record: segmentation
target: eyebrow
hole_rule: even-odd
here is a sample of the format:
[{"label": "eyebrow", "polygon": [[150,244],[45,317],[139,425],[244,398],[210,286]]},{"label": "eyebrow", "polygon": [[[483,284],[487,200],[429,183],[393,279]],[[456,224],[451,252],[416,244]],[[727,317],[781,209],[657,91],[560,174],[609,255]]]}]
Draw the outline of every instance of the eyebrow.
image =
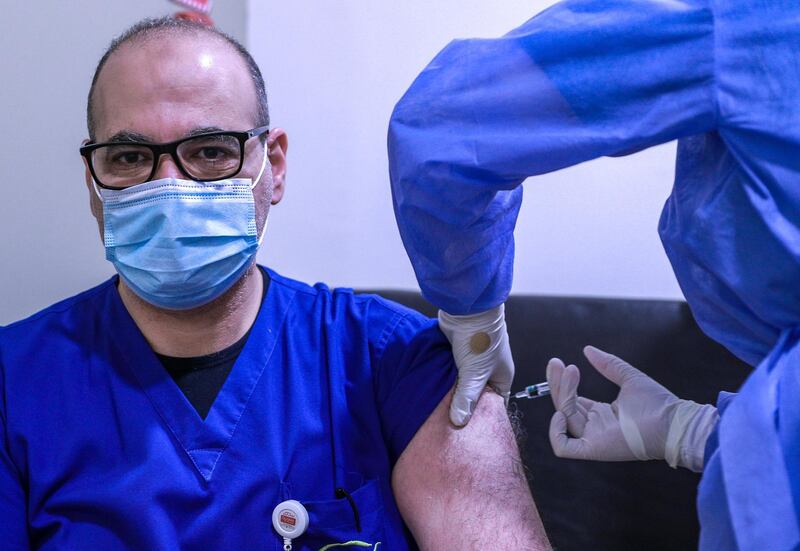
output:
[{"label": "eyebrow", "polygon": [[220,132],[224,130],[218,127],[199,127],[201,128],[196,128],[188,132],[184,137],[190,137],[208,133],[215,132]]},{"label": "eyebrow", "polygon": [[[122,130],[109,138],[106,143],[134,142],[139,143],[155,143],[153,139],[150,137],[131,130]],[[213,132],[219,132],[224,130],[220,128],[212,126],[213,127],[198,127],[193,129],[186,133],[183,137],[186,138]]]},{"label": "eyebrow", "polygon": [[152,139],[142,134],[135,132],[127,130],[123,130],[115,134],[107,140],[108,143],[125,142],[135,142],[150,143]]}]

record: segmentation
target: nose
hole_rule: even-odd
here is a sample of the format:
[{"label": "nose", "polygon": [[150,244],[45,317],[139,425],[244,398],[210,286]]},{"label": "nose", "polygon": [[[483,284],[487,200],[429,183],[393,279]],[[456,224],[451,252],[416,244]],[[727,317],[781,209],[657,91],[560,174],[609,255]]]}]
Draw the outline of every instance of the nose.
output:
[{"label": "nose", "polygon": [[185,178],[173,159],[168,153],[164,153],[159,158],[157,167],[152,179],[157,180],[165,178],[173,178],[180,179]]}]

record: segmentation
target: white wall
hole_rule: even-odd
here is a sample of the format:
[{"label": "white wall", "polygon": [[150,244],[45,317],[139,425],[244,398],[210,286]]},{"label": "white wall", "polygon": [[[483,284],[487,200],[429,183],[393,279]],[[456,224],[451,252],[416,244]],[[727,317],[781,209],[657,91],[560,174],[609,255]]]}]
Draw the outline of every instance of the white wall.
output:
[{"label": "white wall", "polygon": [[[346,0],[338,2],[278,2],[263,0],[216,0],[214,17],[220,27],[243,40],[246,36],[268,79],[274,122],[290,131],[289,186],[285,201],[274,210],[261,259],[287,275],[310,281],[361,287],[417,287],[397,232],[390,203],[385,147],[386,125],[392,106],[429,59],[453,37],[500,35],[548,3],[505,0],[501,11],[494,4],[472,0],[381,2]],[[94,66],[110,38],[143,16],[170,13],[177,9],[165,0],[83,0],[79,2],[4,2],[0,26],[0,179],[3,191],[0,206],[0,326],[96,284],[114,272],[105,258],[88,205],[78,147],[85,134],[85,98]],[[657,216],[672,181],[674,146],[666,146],[624,159],[599,161],[528,182],[519,223],[515,292],[664,297],[681,297],[656,236]]]},{"label": "white wall", "polygon": [[[338,2],[285,2],[250,0],[248,26],[251,50],[263,69],[270,94],[273,124],[285,128],[289,134],[289,179],[285,201],[273,210],[261,260],[283,273],[303,280],[358,287],[416,287],[414,276],[398,235],[391,207],[385,144],[387,123],[392,107],[416,75],[447,42],[457,37],[501,35],[553,2],[522,0],[503,0],[501,9],[496,3],[474,0],[375,2],[371,0],[345,0]],[[514,291],[549,294],[682,298],[656,234],[658,215],[672,185],[675,149],[673,143],[622,159],[604,159],[528,181],[517,229],[517,255]]]},{"label": "white wall", "polygon": [[[8,323],[98,283],[113,273],[113,267],[106,261],[95,223],[89,212],[88,199],[78,147],[86,136],[85,113],[86,96],[95,66],[105,48],[114,36],[142,17],[173,13],[179,9],[165,0],[88,0],[72,1],[48,0],[37,2],[2,0],[0,20],[0,222],[0,325]],[[246,42],[246,0],[217,0],[213,15],[218,27]]]}]

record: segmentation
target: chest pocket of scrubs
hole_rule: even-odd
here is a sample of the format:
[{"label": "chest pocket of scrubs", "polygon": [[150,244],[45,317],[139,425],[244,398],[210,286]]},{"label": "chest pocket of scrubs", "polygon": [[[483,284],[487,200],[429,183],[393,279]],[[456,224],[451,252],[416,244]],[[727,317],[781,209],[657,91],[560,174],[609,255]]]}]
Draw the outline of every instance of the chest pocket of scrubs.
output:
[{"label": "chest pocket of scrubs", "polygon": [[322,501],[307,501],[297,497],[309,512],[309,525],[306,533],[292,542],[292,550],[315,551],[383,551],[390,548],[384,540],[384,513],[379,484],[376,480],[372,480],[350,493],[358,511],[360,531],[357,526],[354,511],[349,500],[345,498]]}]

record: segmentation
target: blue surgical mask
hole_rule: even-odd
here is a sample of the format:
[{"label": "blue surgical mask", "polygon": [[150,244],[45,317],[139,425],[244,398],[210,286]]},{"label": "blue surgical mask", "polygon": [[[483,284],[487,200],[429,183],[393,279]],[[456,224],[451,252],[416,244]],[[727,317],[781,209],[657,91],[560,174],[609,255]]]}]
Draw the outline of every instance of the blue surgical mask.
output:
[{"label": "blue surgical mask", "polygon": [[266,219],[260,239],[257,234],[253,188],[264,173],[267,185],[272,186],[271,170],[265,170],[267,155],[255,183],[249,179],[232,179],[207,183],[168,178],[148,182],[122,190],[96,189],[103,200],[105,255],[131,290],[150,304],[164,309],[185,310],[203,305],[217,298],[230,288],[250,266],[256,254],[266,226]]}]

